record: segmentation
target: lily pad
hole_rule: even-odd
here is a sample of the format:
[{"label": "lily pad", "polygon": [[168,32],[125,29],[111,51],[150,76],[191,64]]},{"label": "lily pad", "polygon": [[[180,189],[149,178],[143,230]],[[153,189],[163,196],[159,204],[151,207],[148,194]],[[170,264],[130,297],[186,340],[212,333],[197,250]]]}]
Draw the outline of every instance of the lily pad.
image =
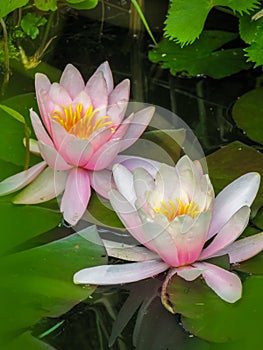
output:
[{"label": "lily pad", "polygon": [[233,117],[238,126],[246,133],[248,137],[257,142],[263,144],[262,122],[263,108],[263,88],[257,88],[246,93],[239,98],[234,105],[232,111]]},{"label": "lily pad", "polygon": [[217,296],[200,278],[192,282],[188,282],[175,275],[170,281],[168,285],[167,291],[169,295],[169,299],[176,311],[182,314],[182,321],[183,325],[188,331],[197,336],[210,341],[224,343],[231,345],[229,347],[222,344],[218,347],[221,349],[230,348],[234,344],[238,343],[242,344],[242,350],[248,350],[260,345],[261,341],[261,333],[260,331],[263,306],[261,301],[263,289],[263,276],[253,276],[247,279],[243,284],[243,294],[242,299],[233,304],[226,303]]},{"label": "lily pad", "polygon": [[106,263],[106,257],[105,252],[96,231],[95,226],[93,226],[80,232],[59,240],[37,247],[3,257],[0,261],[0,265],[2,273],[1,298],[1,316],[5,321],[1,326],[1,339],[4,345],[12,342],[18,335],[30,330],[34,324],[44,317],[56,317],[67,311],[73,306],[89,296],[94,291],[94,286],[86,287],[81,287],[73,284],[72,278],[74,273],[83,268]]},{"label": "lily pad", "polygon": [[[253,172],[255,171],[261,174],[263,178],[263,154],[258,151],[257,150],[238,141],[235,141],[215,152],[209,155],[206,159],[208,166],[209,174],[216,193],[220,191],[231,182],[240,176],[248,172]],[[261,182],[260,188],[256,198],[251,208],[257,211],[263,204],[263,183]]]},{"label": "lily pad", "polygon": [[221,49],[222,46],[236,38],[236,34],[222,31],[207,31],[202,32],[199,39],[195,41],[192,45],[182,47],[173,41],[165,39],[158,44],[157,48],[149,52],[149,59],[155,63],[161,63],[163,68],[169,68],[172,75],[183,73],[186,73],[191,76],[203,76],[207,75],[216,79],[222,78],[238,72],[244,69],[247,69],[251,66],[245,61],[242,49]]}]

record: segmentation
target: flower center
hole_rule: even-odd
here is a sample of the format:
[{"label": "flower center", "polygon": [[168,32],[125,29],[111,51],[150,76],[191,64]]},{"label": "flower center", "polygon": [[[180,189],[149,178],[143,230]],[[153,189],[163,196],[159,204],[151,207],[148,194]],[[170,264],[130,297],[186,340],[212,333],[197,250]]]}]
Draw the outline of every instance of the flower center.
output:
[{"label": "flower center", "polygon": [[193,218],[197,216],[200,212],[199,207],[198,203],[197,205],[192,199],[188,204],[183,204],[181,200],[177,198],[175,202],[171,200],[167,202],[163,201],[160,202],[160,206],[154,209],[156,213],[162,214],[166,216],[169,221],[173,221],[177,216],[184,215],[188,215],[192,217]]},{"label": "flower center", "polygon": [[94,110],[92,105],[87,110],[83,110],[83,106],[80,102],[74,109],[72,105],[64,106],[63,104],[63,112],[56,110],[54,110],[52,114],[52,118],[65,128],[66,131],[72,134],[81,139],[87,139],[91,134],[97,130],[113,124],[113,122],[109,120],[110,118],[109,116],[105,116],[97,119],[96,120],[95,115],[99,110]]}]

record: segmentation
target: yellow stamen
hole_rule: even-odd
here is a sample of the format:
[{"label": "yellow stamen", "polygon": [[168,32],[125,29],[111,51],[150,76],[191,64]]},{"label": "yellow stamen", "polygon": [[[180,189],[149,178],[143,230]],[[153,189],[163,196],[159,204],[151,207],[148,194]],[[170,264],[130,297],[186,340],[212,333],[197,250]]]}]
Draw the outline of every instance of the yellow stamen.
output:
[{"label": "yellow stamen", "polygon": [[177,216],[184,215],[188,215],[192,217],[193,218],[197,216],[200,212],[199,207],[199,205],[192,200],[189,202],[185,204],[179,199],[177,197],[176,202],[169,200],[168,202],[162,201],[160,202],[160,206],[155,208],[155,212],[166,216],[169,221],[173,221]]},{"label": "yellow stamen", "polygon": [[[83,110],[83,106],[80,102],[74,109],[71,104],[67,106],[63,105],[63,112],[56,110],[54,110],[51,117],[64,127],[66,131],[72,134],[81,139],[87,139],[91,134],[100,129],[109,126],[113,124],[109,116],[104,116],[97,119],[94,117],[98,111],[97,109],[94,110],[92,105],[85,111]],[[114,126],[109,129],[113,132],[115,131]]]}]

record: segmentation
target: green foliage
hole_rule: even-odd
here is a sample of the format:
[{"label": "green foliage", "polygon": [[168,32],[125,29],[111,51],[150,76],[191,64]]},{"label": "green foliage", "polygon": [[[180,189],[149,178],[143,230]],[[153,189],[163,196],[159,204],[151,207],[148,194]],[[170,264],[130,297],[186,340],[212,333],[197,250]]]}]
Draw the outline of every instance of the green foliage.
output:
[{"label": "green foliage", "polygon": [[175,75],[186,71],[189,76],[207,75],[213,78],[222,78],[240,71],[240,70],[247,69],[251,66],[246,63],[241,49],[219,49],[225,44],[235,39],[237,35],[233,33],[218,31],[204,31],[198,40],[193,44],[182,48],[180,45],[172,41],[165,39],[158,44],[159,45],[148,54],[151,61],[161,63],[163,68],[170,68],[171,73]]},{"label": "green foliage", "polygon": [[21,22],[21,26],[24,32],[33,39],[34,39],[38,36],[39,32],[39,27],[45,25],[47,21],[48,20],[44,17],[37,16],[35,13],[28,12],[22,19]]},{"label": "green foliage", "polygon": [[30,0],[0,0],[0,18],[2,18],[4,17],[13,11],[17,9],[26,5],[29,1]]},{"label": "green foliage", "polygon": [[86,10],[91,9],[97,6],[98,2],[98,0],[65,0],[68,6],[75,9],[82,10]]},{"label": "green foliage", "polygon": [[[220,191],[231,182],[241,175],[251,171],[256,171],[263,176],[263,154],[252,147],[248,146],[241,142],[235,141],[206,157],[210,177],[216,193]],[[257,210],[263,205],[263,183],[261,182],[260,188],[257,196],[252,206],[252,209]]]},{"label": "green foliage", "polygon": [[261,316],[263,311],[263,307],[261,302],[263,286],[263,276],[253,276],[248,278],[243,284],[243,297],[237,302],[233,304],[226,303],[221,299],[200,279],[190,282],[184,280],[177,276],[173,276],[169,283],[167,290],[169,296],[169,300],[173,305],[175,310],[183,315],[182,320],[183,326],[193,334],[197,336],[213,342],[226,342],[226,344],[219,344],[219,349],[233,349],[233,345],[241,344],[242,350],[256,349],[261,343],[261,336],[258,332],[258,322],[261,322]]},{"label": "green foliage", "polygon": [[34,3],[36,7],[40,10],[45,11],[49,11],[49,10],[53,11],[57,10],[57,0],[34,0]]},{"label": "green foliage", "polygon": [[216,6],[223,6],[231,8],[235,12],[241,14],[244,12],[248,12],[258,7],[260,2],[257,0],[213,0],[215,1],[207,0],[193,0],[189,1],[179,0],[171,0],[171,3],[166,22],[165,31],[165,35],[171,39],[174,39],[182,45],[193,43],[198,38],[202,31],[207,17],[211,9]]},{"label": "green foliage", "polygon": [[262,124],[263,106],[263,88],[258,88],[248,92],[242,96],[238,99],[233,107],[232,114],[237,126],[241,128],[246,133],[248,137],[257,142],[263,144]]}]

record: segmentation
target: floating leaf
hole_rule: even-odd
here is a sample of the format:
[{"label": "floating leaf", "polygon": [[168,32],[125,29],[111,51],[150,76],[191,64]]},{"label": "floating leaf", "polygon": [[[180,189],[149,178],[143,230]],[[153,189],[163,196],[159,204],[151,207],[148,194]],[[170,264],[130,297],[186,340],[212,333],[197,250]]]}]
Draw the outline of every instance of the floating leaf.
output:
[{"label": "floating leaf", "polygon": [[[208,166],[209,174],[214,187],[217,194],[222,189],[238,177],[248,172],[255,171],[260,173],[263,178],[263,154],[253,148],[242,143],[237,141],[235,141],[215,152],[209,155],[206,159]],[[263,204],[263,183],[261,182],[260,188],[257,196],[252,206],[253,209],[258,210]]]},{"label": "floating leaf", "polygon": [[9,343],[18,335],[29,330],[38,321],[44,317],[56,317],[67,311],[82,300],[88,297],[94,290],[94,286],[86,287],[81,287],[73,284],[72,278],[74,273],[83,268],[106,263],[106,256],[105,251],[101,243],[94,226],[93,226],[65,238],[37,247],[3,257],[0,261],[0,267],[2,272],[1,299],[0,297],[1,309],[1,317],[6,321],[1,326],[1,338],[5,339],[5,343]]},{"label": "floating leaf", "polygon": [[152,62],[161,63],[163,68],[169,68],[171,73],[175,75],[179,73],[186,72],[192,76],[207,75],[217,79],[225,77],[238,72],[243,69],[247,69],[251,66],[245,62],[244,55],[242,49],[218,49],[228,42],[236,38],[236,34],[222,31],[204,31],[198,40],[194,44],[182,48],[180,45],[172,41],[165,39],[159,43],[157,48],[152,50],[149,54],[149,57]]},{"label": "floating leaf", "polygon": [[225,344],[220,344],[219,349],[233,349],[233,345],[237,344],[242,345],[242,350],[248,350],[252,348],[257,348],[261,342],[261,336],[260,331],[263,308],[262,300],[263,284],[263,276],[253,276],[247,279],[243,284],[243,295],[240,301],[233,304],[226,303],[222,300],[199,278],[193,282],[188,282],[175,275],[170,281],[168,285],[167,292],[169,296],[169,301],[173,304],[176,311],[182,314],[182,318],[183,326],[193,334],[197,336],[213,342],[228,342]]},{"label": "floating leaf", "polygon": [[241,128],[246,133],[248,137],[257,142],[263,144],[262,122],[263,110],[263,88],[258,88],[248,92],[243,95],[238,99],[233,107],[232,113],[234,119],[237,124],[237,126]]},{"label": "floating leaf", "polygon": [[171,39],[176,39],[181,45],[192,43],[198,38],[202,31],[208,14],[213,7],[218,6],[223,6],[231,8],[235,12],[241,13],[248,12],[257,8],[260,3],[258,0],[241,0],[237,1],[229,0],[219,0],[215,1],[207,0],[193,0],[189,1],[179,0],[171,0],[171,4],[168,13],[168,17],[165,23],[165,35]]}]

